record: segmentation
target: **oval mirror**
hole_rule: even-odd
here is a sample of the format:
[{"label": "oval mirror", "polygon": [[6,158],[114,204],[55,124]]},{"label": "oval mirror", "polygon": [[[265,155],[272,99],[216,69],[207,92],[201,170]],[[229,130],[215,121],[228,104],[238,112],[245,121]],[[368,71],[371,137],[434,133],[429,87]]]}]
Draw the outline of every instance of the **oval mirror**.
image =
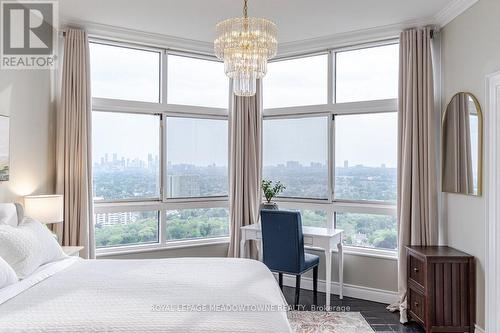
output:
[{"label": "oval mirror", "polygon": [[458,193],[468,195],[480,196],[482,193],[482,151],[483,119],[480,105],[476,97],[469,93],[462,92],[455,95],[451,100],[447,107],[443,116],[442,127],[442,192]]}]

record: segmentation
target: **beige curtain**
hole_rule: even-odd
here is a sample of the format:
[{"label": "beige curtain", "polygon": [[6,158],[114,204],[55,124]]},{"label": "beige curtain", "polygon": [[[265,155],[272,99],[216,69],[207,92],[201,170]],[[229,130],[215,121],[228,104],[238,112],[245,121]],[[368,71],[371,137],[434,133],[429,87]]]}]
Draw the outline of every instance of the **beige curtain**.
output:
[{"label": "beige curtain", "polygon": [[436,245],[438,238],[437,200],[436,171],[437,167],[436,156],[436,141],[434,99],[433,74],[431,51],[431,31],[428,27],[424,29],[414,29],[402,32],[400,38],[400,60],[398,130],[398,191],[397,206],[398,228],[398,281],[399,299],[397,303],[390,306],[390,310],[401,310],[401,322],[407,322],[406,310],[407,268],[405,246],[410,245]]},{"label": "beige curtain", "polygon": [[[260,185],[261,181],[261,161],[262,121],[261,84],[260,79],[257,84],[257,92],[255,96],[249,97],[233,97],[229,112],[230,136],[230,161],[229,200],[231,231],[231,236],[228,257],[240,257],[240,244],[241,236],[240,227],[258,222],[261,199]],[[258,257],[255,245],[247,245],[247,251],[253,259]]]},{"label": "beige curtain", "polygon": [[91,181],[90,129],[91,119],[91,103],[89,53],[89,46],[86,32],[76,29],[68,29],[65,35],[60,101],[57,112],[57,185],[57,193],[64,194],[64,223],[55,227],[63,246],[84,246],[83,256],[87,258],[94,258],[92,195],[90,187]]},{"label": "beige curtain", "polygon": [[474,187],[472,167],[471,135],[470,126],[469,97],[462,93],[455,96],[450,103],[448,107],[443,125],[443,191],[467,194],[474,194]]}]

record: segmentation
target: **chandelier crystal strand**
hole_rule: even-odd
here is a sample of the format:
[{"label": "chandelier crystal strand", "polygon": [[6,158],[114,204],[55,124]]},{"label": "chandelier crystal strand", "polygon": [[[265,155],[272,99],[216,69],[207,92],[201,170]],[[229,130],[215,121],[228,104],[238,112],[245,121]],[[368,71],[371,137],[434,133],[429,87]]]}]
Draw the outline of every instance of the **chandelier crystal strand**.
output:
[{"label": "chandelier crystal strand", "polygon": [[267,61],[276,55],[277,49],[277,26],[272,22],[262,18],[257,18],[247,17],[247,7],[245,1],[243,18],[234,18],[225,20],[217,24],[216,29],[216,38],[214,44],[215,53],[218,58],[224,60],[226,75],[233,79],[233,90],[236,95],[241,96],[253,96],[256,92],[256,80],[265,77],[267,70]]}]

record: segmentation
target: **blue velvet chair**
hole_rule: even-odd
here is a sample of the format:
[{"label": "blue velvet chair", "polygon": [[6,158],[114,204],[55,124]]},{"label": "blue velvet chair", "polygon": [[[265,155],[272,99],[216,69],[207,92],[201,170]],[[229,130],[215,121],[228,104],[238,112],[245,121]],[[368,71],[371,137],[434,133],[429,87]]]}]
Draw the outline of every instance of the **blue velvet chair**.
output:
[{"label": "blue velvet chair", "polygon": [[281,290],[283,287],[283,274],[296,275],[295,307],[299,302],[301,275],[313,268],[313,279],[314,303],[317,304],[317,288],[319,257],[311,254],[305,253],[301,217],[300,213],[294,211],[266,210],[262,209],[261,213],[263,256],[263,261],[271,271],[278,273],[279,277],[279,283]]}]

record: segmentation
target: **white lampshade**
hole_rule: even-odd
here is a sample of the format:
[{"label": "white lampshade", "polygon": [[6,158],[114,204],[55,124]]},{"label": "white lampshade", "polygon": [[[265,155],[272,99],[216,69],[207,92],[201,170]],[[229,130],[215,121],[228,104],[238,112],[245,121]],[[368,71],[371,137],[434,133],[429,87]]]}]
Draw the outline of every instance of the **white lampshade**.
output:
[{"label": "white lampshade", "polygon": [[24,197],[25,211],[26,215],[42,223],[47,224],[59,223],[63,222],[64,218],[63,203],[63,195],[38,195],[34,196],[28,196]]}]

